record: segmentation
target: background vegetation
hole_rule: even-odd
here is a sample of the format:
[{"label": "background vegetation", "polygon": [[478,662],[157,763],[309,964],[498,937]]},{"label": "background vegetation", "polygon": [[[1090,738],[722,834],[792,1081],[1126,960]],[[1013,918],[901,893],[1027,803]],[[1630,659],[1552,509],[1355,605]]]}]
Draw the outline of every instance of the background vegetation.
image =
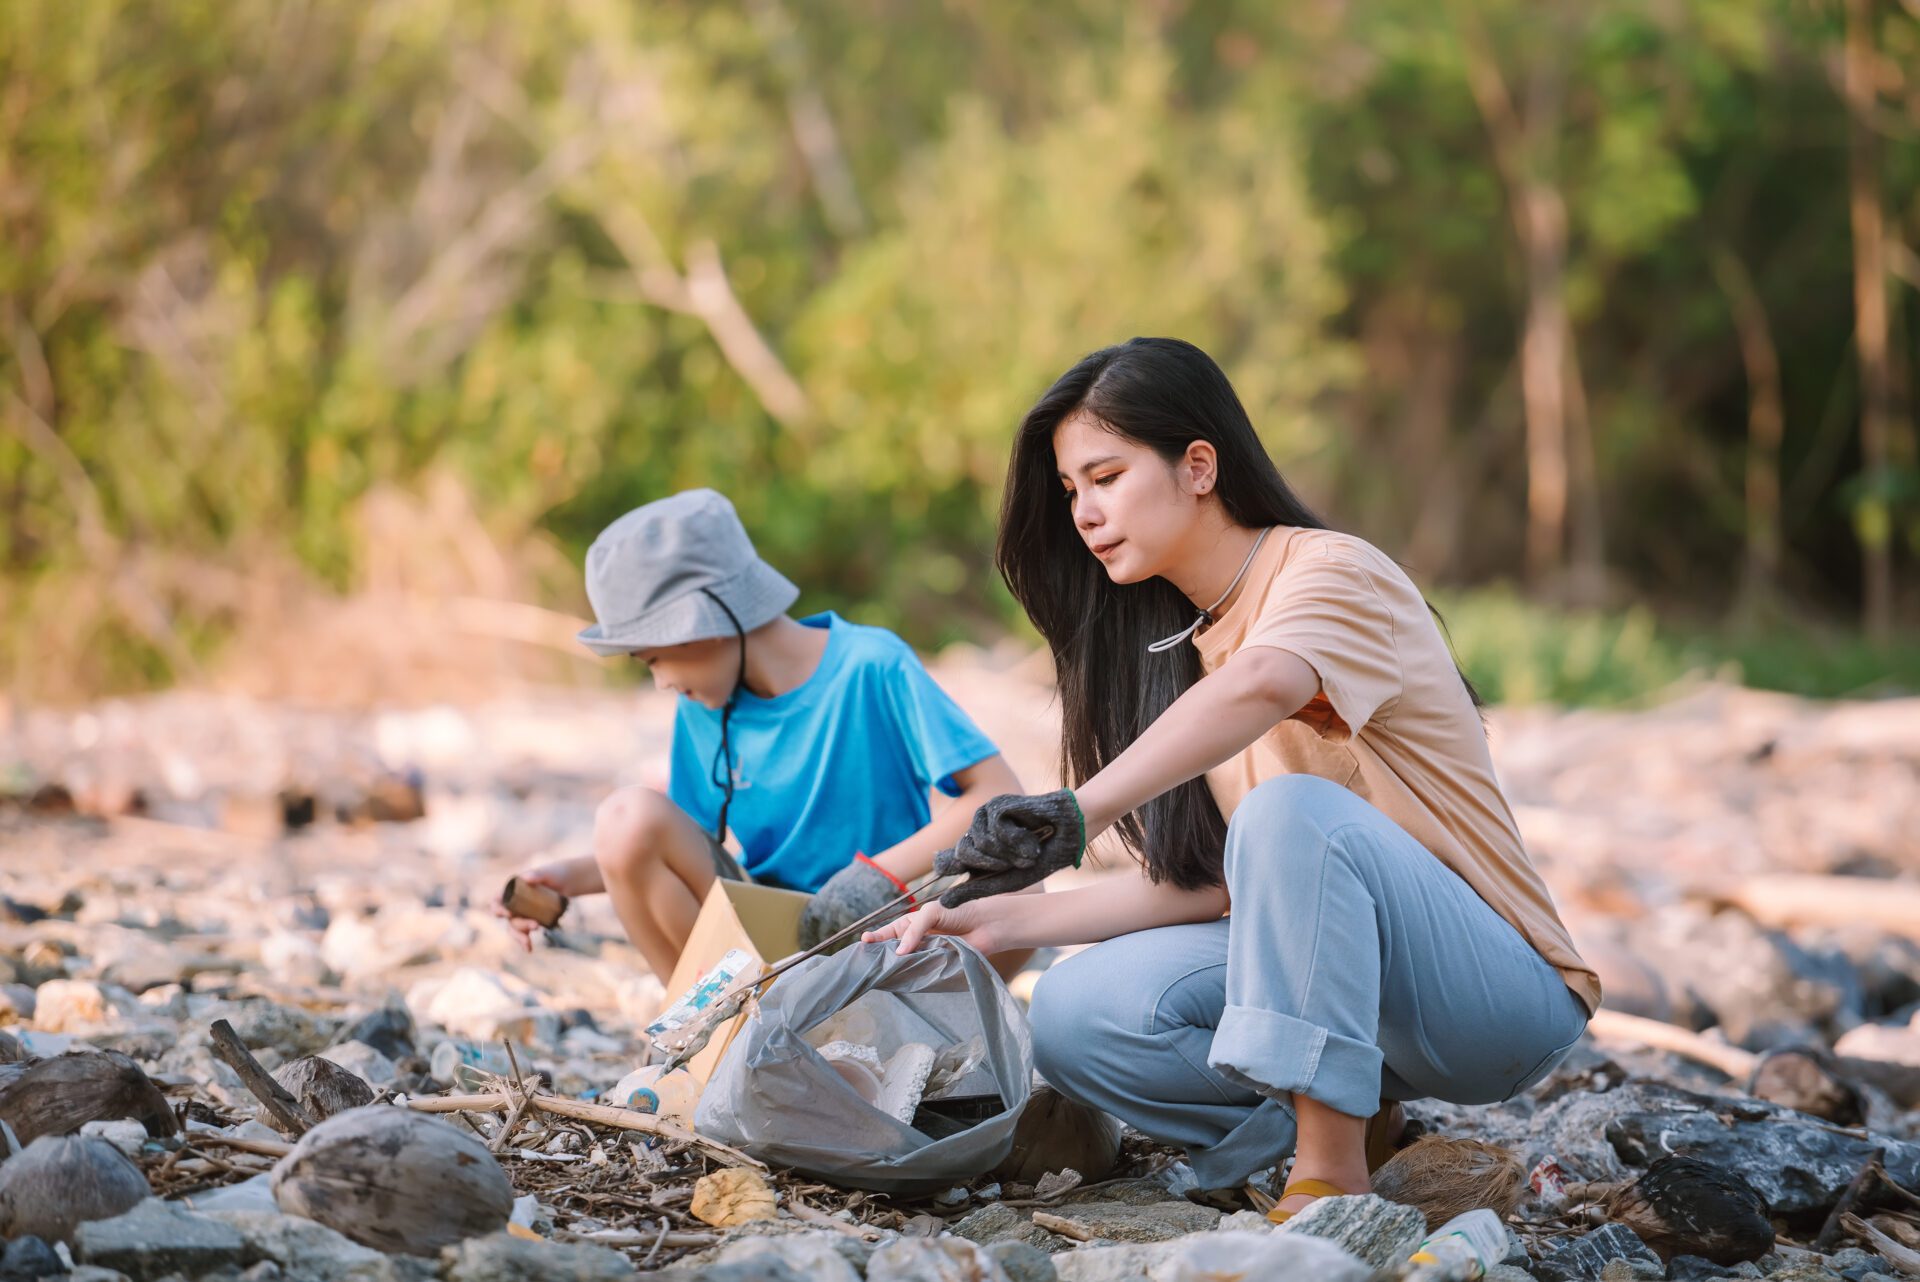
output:
[{"label": "background vegetation", "polygon": [[41,698],[152,686],[196,674],[293,599],[321,592],[582,605],[575,566],[591,535],[625,508],[691,484],[723,489],[807,598],[936,644],[1020,627],[985,563],[1010,430],[1027,403],[1079,354],[1138,332],[1187,336],[1225,364],[1284,469],[1334,523],[1379,543],[1437,589],[1471,671],[1507,699],[1624,700],[1701,669],[1825,695],[1920,688],[1920,501],[1912,391],[1920,354],[1920,7],[1907,0],[1347,0],[1032,4],[630,0],[15,0],[0,7],[0,652],[16,694]]}]

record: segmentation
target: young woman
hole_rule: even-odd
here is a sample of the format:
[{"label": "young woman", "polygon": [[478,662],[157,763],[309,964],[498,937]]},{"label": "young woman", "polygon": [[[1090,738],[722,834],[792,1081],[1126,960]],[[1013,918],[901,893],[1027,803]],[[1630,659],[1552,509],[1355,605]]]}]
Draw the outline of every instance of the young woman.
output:
[{"label": "young woman", "polygon": [[1203,1187],[1228,1188],[1293,1154],[1292,1174],[1272,1218],[1283,1219],[1319,1196],[1366,1191],[1399,1100],[1431,1096],[1463,1103],[1501,1101],[1537,1081],[1565,1056],[1601,999],[1597,978],[1578,955],[1523,847],[1494,773],[1476,699],[1418,590],[1394,562],[1361,539],[1328,530],[1284,484],[1223,372],[1199,348],[1171,339],[1135,339],[1084,358],[1028,413],[1014,446],[996,563],[1054,653],[1063,709],[1063,772],[1073,790],[989,801],[941,867],[970,870],[989,896],[995,879],[1077,863],[1088,840],[1113,827],[1143,871],[1061,894],[973,897],[963,890],[869,935],[910,952],[929,932],[957,935],[984,951],[1094,942],[1043,976],[1031,1006],[1037,1061],[1054,1086],[1188,1152]]}]

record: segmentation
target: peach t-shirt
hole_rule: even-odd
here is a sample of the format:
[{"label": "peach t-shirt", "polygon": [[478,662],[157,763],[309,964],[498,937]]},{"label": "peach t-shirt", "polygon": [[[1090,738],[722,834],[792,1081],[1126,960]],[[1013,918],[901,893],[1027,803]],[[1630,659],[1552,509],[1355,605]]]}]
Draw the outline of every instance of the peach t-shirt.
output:
[{"label": "peach t-shirt", "polygon": [[1239,650],[1254,647],[1283,648],[1307,662],[1321,678],[1322,692],[1239,754],[1208,772],[1206,779],[1227,818],[1255,785],[1278,774],[1309,773],[1342,784],[1386,814],[1463,879],[1553,966],[1592,1012],[1601,1004],[1599,978],[1579,956],[1523,843],[1495,776],[1484,728],[1457,672],[1451,654],[1419,591],[1396,563],[1362,539],[1331,531],[1277,526],[1249,568],[1241,595],[1223,615],[1193,638],[1207,672],[1213,672]]}]

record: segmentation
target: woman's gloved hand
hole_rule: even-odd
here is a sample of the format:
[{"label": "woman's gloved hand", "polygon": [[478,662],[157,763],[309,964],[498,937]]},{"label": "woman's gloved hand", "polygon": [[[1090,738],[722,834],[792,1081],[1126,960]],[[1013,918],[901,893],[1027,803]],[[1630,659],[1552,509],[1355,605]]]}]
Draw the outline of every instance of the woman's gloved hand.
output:
[{"label": "woman's gloved hand", "polygon": [[[802,950],[809,949],[906,892],[906,887],[865,855],[856,853],[852,862],[835,874],[812,896],[803,912],[799,926],[799,940]],[[901,910],[908,911],[913,905],[910,900]]]},{"label": "woman's gloved hand", "polygon": [[939,901],[949,909],[982,897],[1023,889],[1066,867],[1079,867],[1087,845],[1085,820],[1073,792],[1064,789],[1041,795],[1003,795],[988,801],[976,811],[969,830],[953,848],[937,855],[933,871],[941,875],[967,874],[967,880],[947,891]]}]

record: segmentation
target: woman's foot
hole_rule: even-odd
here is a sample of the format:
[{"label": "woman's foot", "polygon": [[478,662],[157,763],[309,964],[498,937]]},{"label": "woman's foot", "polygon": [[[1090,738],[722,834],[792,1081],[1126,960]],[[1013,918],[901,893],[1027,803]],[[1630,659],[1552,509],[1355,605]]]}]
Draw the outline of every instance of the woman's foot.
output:
[{"label": "woman's foot", "polygon": [[1357,1175],[1353,1169],[1329,1172],[1301,1171],[1298,1162],[1289,1174],[1283,1195],[1267,1217],[1277,1223],[1282,1222],[1322,1197],[1364,1194],[1371,1191],[1371,1184],[1362,1167]]}]

